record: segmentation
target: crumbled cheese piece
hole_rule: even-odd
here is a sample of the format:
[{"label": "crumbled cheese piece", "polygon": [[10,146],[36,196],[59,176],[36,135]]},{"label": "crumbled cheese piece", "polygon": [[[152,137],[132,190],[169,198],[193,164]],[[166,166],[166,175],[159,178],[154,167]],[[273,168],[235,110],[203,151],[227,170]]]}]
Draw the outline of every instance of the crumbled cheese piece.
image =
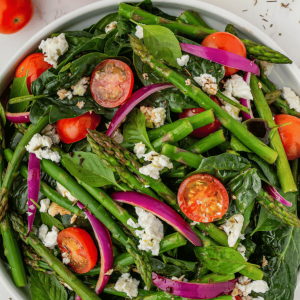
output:
[{"label": "crumbled cheese piece", "polygon": [[185,275],[183,275],[179,278],[178,278],[174,276],[171,277],[171,280],[176,281],[181,281],[179,282],[184,281],[184,279]]},{"label": "crumbled cheese piece", "polygon": [[252,298],[252,300],[264,300],[264,298],[259,296],[256,298]]},{"label": "crumbled cheese piece", "polygon": [[138,247],[140,250],[151,251],[153,256],[157,256],[159,253],[160,245],[160,241],[163,239],[164,235],[163,225],[161,221],[157,217],[150,213],[136,206],[136,212],[138,216],[138,223],[144,230],[136,230],[135,232],[137,236],[141,238]]},{"label": "crumbled cheese piece", "polygon": [[88,77],[82,77],[75,85],[71,87],[73,90],[73,95],[77,95],[82,96],[84,95],[88,87],[89,82],[90,78]]},{"label": "crumbled cheese piece", "polygon": [[86,102],[81,101],[76,104],[80,109],[84,107],[85,103]]},{"label": "crumbled cheese piece", "polygon": [[39,229],[39,234],[38,236],[41,241],[43,241],[45,238],[48,231],[48,229],[47,225],[42,224]]},{"label": "crumbled cheese piece", "polygon": [[117,26],[117,21],[114,21],[110,23],[105,27],[105,33],[107,33],[116,28]]},{"label": "crumbled cheese piece", "polygon": [[262,89],[262,86],[261,82],[258,82],[258,85],[259,89]]},{"label": "crumbled cheese piece", "polygon": [[149,77],[147,73],[143,73],[142,76],[144,80],[149,80]]},{"label": "crumbled cheese piece", "polygon": [[40,212],[47,213],[47,211],[49,208],[50,204],[50,200],[47,198],[43,199],[40,201]]},{"label": "crumbled cheese piece", "polygon": [[160,127],[165,124],[164,123],[166,119],[166,109],[162,107],[157,107],[159,108],[141,106],[140,109],[145,116],[146,123],[146,127],[151,128],[156,128]]},{"label": "crumbled cheese piece", "polygon": [[194,221],[189,224],[192,226],[199,224],[199,222]]},{"label": "crumbled cheese piece", "polygon": [[133,218],[129,218],[127,221],[127,224],[130,226],[134,228],[138,228],[139,226],[139,224],[134,222],[132,219]]},{"label": "crumbled cheese piece", "polygon": [[52,227],[52,231],[48,231],[48,227],[44,224],[43,223],[39,229],[39,238],[47,248],[53,249],[57,243],[57,238],[59,231],[55,226]]},{"label": "crumbled cheese piece", "polygon": [[237,251],[243,256],[246,261],[247,261],[247,258],[245,257],[246,249],[244,245],[240,244],[239,244],[237,248]]},{"label": "crumbled cheese piece", "polygon": [[63,215],[71,215],[71,212],[68,210],[58,205],[57,203],[53,202],[52,202],[48,210],[48,214],[53,217],[54,217],[59,214],[62,216]]},{"label": "crumbled cheese piece", "polygon": [[263,260],[262,267],[264,267],[268,265],[268,261],[265,256],[263,256]]},{"label": "crumbled cheese piece", "polygon": [[50,64],[55,68],[57,68],[57,63],[59,56],[63,55],[68,49],[69,47],[67,40],[66,42],[65,34],[61,33],[59,36],[51,38],[47,38],[47,40],[42,40],[41,45],[40,43],[39,47],[45,55],[44,61],[45,61]]},{"label": "crumbled cheese piece", "polygon": [[290,108],[296,110],[298,112],[300,112],[300,97],[298,97],[292,89],[288,87],[283,87],[283,91],[282,95],[285,100],[286,100]]},{"label": "crumbled cheese piece", "polygon": [[72,92],[65,89],[60,89],[59,91],[58,89],[57,95],[59,96],[60,100],[66,99],[64,98],[72,99],[73,96]]},{"label": "crumbled cheese piece", "polygon": [[225,84],[224,85],[224,89],[233,96],[235,97],[242,98],[249,100],[253,100],[253,98],[250,87],[243,79],[242,77],[236,74],[235,74],[231,76],[231,79],[227,80]]},{"label": "crumbled cheese piece", "polygon": [[[111,137],[114,141],[120,144],[121,143],[124,141],[124,137],[123,136],[120,128],[117,128],[114,132],[112,136]],[[108,129],[111,122],[107,123],[105,123],[106,128]]]},{"label": "crumbled cheese piece", "polygon": [[181,58],[177,58],[177,62],[179,66],[187,66],[187,64],[189,60],[189,55],[182,55],[182,56]]},{"label": "crumbled cheese piece", "polygon": [[229,218],[226,223],[221,226],[221,230],[222,228],[226,233],[228,236],[228,241],[229,247],[234,247],[234,246],[238,239],[242,229],[243,225],[244,219],[243,215],[240,214],[236,214]]},{"label": "crumbled cheese piece", "polygon": [[58,152],[56,150],[55,152],[50,149],[53,143],[51,138],[45,135],[41,136],[40,134],[35,134],[30,141],[25,147],[27,151],[31,153],[35,153],[38,159],[49,159],[53,161],[58,163],[60,160],[60,156]]},{"label": "crumbled cheese piece", "polygon": [[71,262],[70,258],[70,254],[67,252],[66,252],[62,253],[63,262],[62,260],[63,264],[67,264],[66,265],[70,263]]},{"label": "crumbled cheese piece", "polygon": [[135,143],[134,149],[135,150],[133,150],[136,155],[139,159],[142,158],[146,151],[146,146],[141,142],[136,144]]},{"label": "crumbled cheese piece", "polygon": [[56,131],[56,124],[48,124],[42,131],[41,133],[44,135],[45,135],[51,138],[53,144],[58,144],[60,142],[60,138]]},{"label": "crumbled cheese piece", "polygon": [[135,34],[137,38],[142,39],[143,37],[143,27],[142,27],[139,25],[136,26],[136,30]]},{"label": "crumbled cheese piece", "polygon": [[260,66],[263,70],[265,75],[268,76],[270,75],[275,65],[273,64],[275,63],[271,63],[266,61],[259,61],[259,64]]},{"label": "crumbled cheese piece", "polygon": [[242,296],[247,296],[253,291],[257,293],[264,293],[268,291],[269,289],[267,282],[263,281],[265,280],[250,281],[252,280],[246,277],[247,276],[243,276],[241,277],[240,277],[237,284],[236,283],[236,287],[239,291],[239,294]]},{"label": "crumbled cheese piece", "polygon": [[137,297],[138,293],[138,286],[140,282],[134,278],[131,277],[129,273],[123,273],[118,279],[115,285],[115,289],[120,292],[125,292],[130,298],[135,297]]},{"label": "crumbled cheese piece", "polygon": [[218,86],[216,80],[216,78],[209,74],[202,74],[198,77],[194,77],[194,80],[202,87],[203,91],[210,95],[214,95],[216,94],[218,90]]},{"label": "crumbled cheese piece", "polygon": [[[220,99],[220,100],[223,105],[222,104],[222,109],[224,110],[231,116],[239,122],[241,123],[243,118],[239,117],[240,109],[230,104],[222,99]],[[238,103],[238,101],[233,97],[232,96],[228,90],[226,90],[222,93],[226,96],[234,101]]]},{"label": "crumbled cheese piece", "polygon": [[71,201],[71,202],[75,202],[79,200],[77,199],[73,196],[71,194],[67,189],[58,182],[57,181],[56,190],[56,191],[64,197]]},{"label": "crumbled cheese piece", "polygon": [[112,274],[114,271],[114,269],[110,269],[103,275],[110,275],[108,276],[112,275]]},{"label": "crumbled cheese piece", "polygon": [[190,86],[191,85],[191,81],[192,80],[189,79],[185,80],[185,84],[186,86]]}]

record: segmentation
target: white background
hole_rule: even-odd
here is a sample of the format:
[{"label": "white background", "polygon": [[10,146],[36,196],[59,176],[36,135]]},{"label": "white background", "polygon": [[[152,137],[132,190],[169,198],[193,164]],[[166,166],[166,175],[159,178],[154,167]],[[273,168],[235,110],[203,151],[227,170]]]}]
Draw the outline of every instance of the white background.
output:
[{"label": "white background", "polygon": [[[298,0],[213,0],[201,0],[223,8],[236,14],[242,17],[262,30],[283,48],[291,59],[300,67],[300,1]],[[97,0],[33,0],[35,7],[35,12],[33,18],[26,28],[14,35],[0,35],[0,45],[1,49],[0,62],[0,68],[4,67],[6,63],[19,48],[33,35],[45,26],[54,20],[74,10],[91,3],[97,2]],[[4,287],[0,285],[1,300],[8,300],[12,298],[6,291]],[[290,4],[286,7],[283,7],[282,4]]]}]

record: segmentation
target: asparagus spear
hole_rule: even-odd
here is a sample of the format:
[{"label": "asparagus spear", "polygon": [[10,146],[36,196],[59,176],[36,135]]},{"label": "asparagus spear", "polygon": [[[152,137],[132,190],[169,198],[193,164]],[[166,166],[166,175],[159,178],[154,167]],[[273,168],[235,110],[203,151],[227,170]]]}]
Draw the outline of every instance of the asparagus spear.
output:
[{"label": "asparagus spear", "polygon": [[212,29],[198,14],[197,12],[188,10],[184,12],[176,19],[186,24],[192,25],[206,27],[204,28]]},{"label": "asparagus spear", "polygon": [[[278,153],[278,159],[276,160],[277,172],[278,176],[283,192],[292,192],[297,191],[297,187],[294,181],[289,163],[284,149],[282,143],[280,136],[277,129],[275,133],[270,135],[270,144],[273,149]],[[267,121],[269,126],[273,127],[277,125],[273,119],[272,113],[265,99],[262,91],[259,87],[257,78],[252,73],[250,81],[250,85],[253,97],[254,102],[259,116]]]},{"label": "asparagus spear", "polygon": [[282,91],[280,90],[276,90],[269,92],[266,94],[265,93],[265,98],[267,102],[268,105],[270,105],[274,102],[278,100],[277,99],[281,96]]},{"label": "asparagus spear", "polygon": [[231,33],[232,34],[238,37],[238,36],[234,27],[232,24],[227,24],[226,29],[225,27],[225,32]]},{"label": "asparagus spear", "polygon": [[239,103],[231,99],[225,95],[220,91],[218,89],[218,92],[216,94],[217,97],[225,101],[231,105],[234,106],[242,111],[243,111],[249,114],[250,110],[250,109]]},{"label": "asparagus spear", "polygon": [[180,75],[166,66],[149,54],[146,48],[139,39],[132,36],[130,36],[131,45],[135,54],[139,56],[143,62],[148,64],[152,68],[176,86],[185,94],[186,94],[198,103],[205,109],[214,109],[214,112],[223,126],[229,130],[243,143],[250,149],[269,163],[274,163],[277,158],[277,153],[272,149],[268,147],[258,139],[220,107],[212,100],[199,88],[193,85],[187,86],[185,84],[185,79]]},{"label": "asparagus spear", "polygon": [[233,274],[224,275],[220,274],[208,274],[204,276],[203,277],[198,279],[192,280],[189,282],[202,283],[220,282],[224,282],[229,281],[235,279],[235,275]]}]

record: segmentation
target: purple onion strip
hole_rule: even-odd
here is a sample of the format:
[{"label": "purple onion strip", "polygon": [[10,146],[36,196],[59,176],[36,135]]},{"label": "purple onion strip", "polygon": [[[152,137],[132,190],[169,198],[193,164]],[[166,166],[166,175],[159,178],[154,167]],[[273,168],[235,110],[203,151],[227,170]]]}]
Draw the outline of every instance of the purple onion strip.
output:
[{"label": "purple onion strip", "polygon": [[282,204],[287,206],[290,207],[292,206],[292,203],[288,201],[280,195],[280,193],[272,186],[266,183],[264,187],[267,193],[274,198],[274,199]]},{"label": "purple onion strip", "polygon": [[6,119],[11,122],[14,123],[25,123],[30,122],[29,113],[30,112],[15,113],[5,112]]}]

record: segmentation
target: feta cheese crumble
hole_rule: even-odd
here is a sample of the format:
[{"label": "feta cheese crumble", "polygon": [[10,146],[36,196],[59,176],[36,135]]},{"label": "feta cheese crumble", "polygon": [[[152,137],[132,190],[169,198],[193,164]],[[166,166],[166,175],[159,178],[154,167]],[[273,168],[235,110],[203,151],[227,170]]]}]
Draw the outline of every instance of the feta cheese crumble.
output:
[{"label": "feta cheese crumble", "polygon": [[191,80],[190,79],[186,79],[185,81],[185,85],[188,86],[192,85],[191,84]]},{"label": "feta cheese crumble", "polygon": [[156,128],[160,127],[165,124],[164,123],[166,119],[166,109],[162,107],[157,107],[159,108],[141,106],[140,109],[145,116],[146,123],[146,127],[151,128]]},{"label": "feta cheese crumble", "polygon": [[67,40],[66,42],[65,34],[62,32],[59,36],[51,38],[47,38],[47,40],[42,40],[41,45],[40,43],[39,48],[45,55],[44,61],[45,61],[50,64],[55,68],[57,68],[58,60],[59,56],[63,55],[68,49],[69,47]]},{"label": "feta cheese crumble", "polygon": [[62,216],[65,215],[71,215],[71,212],[68,210],[58,205],[57,203],[53,202],[52,202],[48,209],[48,214],[53,217],[54,217],[59,214]]},{"label": "feta cheese crumble", "polygon": [[143,27],[142,27],[139,25],[136,26],[136,30],[135,34],[137,38],[142,39],[143,37]]},{"label": "feta cheese crumble", "polygon": [[65,89],[60,89],[59,91],[58,89],[57,95],[59,96],[60,100],[66,99],[64,98],[72,99],[73,96],[72,92]]},{"label": "feta cheese crumble", "polygon": [[53,249],[57,243],[57,238],[59,231],[55,226],[52,227],[52,231],[48,231],[48,229],[47,225],[43,224],[42,224],[39,229],[39,238],[47,248]]},{"label": "feta cheese crumble", "polygon": [[114,21],[112,22],[107,25],[106,25],[105,29],[105,33],[107,33],[116,28],[117,26],[117,21]]},{"label": "feta cheese crumble", "polygon": [[189,60],[190,56],[189,58],[189,55],[182,55],[182,56],[181,58],[177,58],[177,62],[179,66],[187,66],[187,64]]},{"label": "feta cheese crumble", "polygon": [[66,265],[70,263],[71,262],[70,258],[70,254],[68,252],[64,252],[63,254],[62,252],[62,256],[63,260],[62,259],[63,264],[67,264]]},{"label": "feta cheese crumble", "polygon": [[48,124],[42,131],[41,133],[46,136],[50,137],[53,143],[54,144],[58,144],[60,142],[60,138],[56,131],[56,125],[54,124]]},{"label": "feta cheese crumble", "polygon": [[76,95],[83,96],[87,90],[90,78],[91,77],[82,77],[75,85],[71,87],[73,90],[73,95]]},{"label": "feta cheese crumble", "polygon": [[[240,116],[239,118],[240,109],[230,104],[222,99],[219,98],[219,99],[223,105],[220,107],[224,110],[232,117],[240,123],[242,122],[242,118]],[[229,91],[227,90],[226,90],[222,93],[226,96],[236,102],[239,103],[234,97],[233,98]]]},{"label": "feta cheese crumble", "polygon": [[253,100],[253,98],[250,87],[243,79],[242,77],[236,74],[233,74],[230,79],[226,81],[225,85],[224,83],[224,88],[227,92],[229,94],[235,97],[242,98],[249,100]]},{"label": "feta cheese crumble", "polygon": [[237,251],[243,256],[246,261],[247,261],[247,258],[245,257],[246,249],[244,245],[240,244],[239,244],[237,248]]},{"label": "feta cheese crumble", "polygon": [[76,104],[81,110],[84,106],[86,104],[84,103],[86,102],[81,101]]},{"label": "feta cheese crumble", "polygon": [[135,297],[137,297],[138,293],[138,286],[140,282],[134,278],[131,277],[129,273],[123,273],[118,279],[115,285],[115,288],[117,291],[126,293],[130,298]]},{"label": "feta cheese crumble", "polygon": [[129,218],[127,221],[127,224],[130,226],[134,228],[138,228],[139,226],[139,224],[134,222],[132,219],[133,218]]},{"label": "feta cheese crumble", "polygon": [[240,235],[243,225],[244,219],[243,215],[239,214],[235,214],[237,215],[234,215],[226,221],[226,223],[221,226],[221,230],[222,228],[226,233],[228,236],[228,241],[229,247],[234,247]]},{"label": "feta cheese crumble", "polygon": [[71,202],[75,202],[79,200],[77,199],[73,196],[71,194],[67,189],[58,182],[56,182],[57,186],[56,184],[56,191],[64,197],[71,201]]},{"label": "feta cheese crumble", "polygon": [[294,91],[291,88],[287,87],[283,87],[283,91],[282,95],[283,97],[287,102],[290,108],[296,110],[298,112],[300,112],[300,97],[296,95]]},{"label": "feta cheese crumble", "polygon": [[269,289],[267,282],[263,280],[251,281],[251,279],[250,279],[245,276],[241,276],[238,280],[238,284],[237,282],[236,287],[238,289],[239,295],[244,296],[248,296],[252,291],[258,293],[266,293]]},{"label": "feta cheese crumble", "polygon": [[202,87],[203,91],[210,95],[214,95],[217,93],[218,89],[216,78],[209,74],[202,74],[198,77],[194,77],[194,79],[198,85]]},{"label": "feta cheese crumble", "polygon": [[266,62],[268,61],[258,61],[260,66],[264,72],[265,75],[268,76],[270,75],[275,65],[273,64],[275,63]]},{"label": "feta cheese crumble", "polygon": [[[111,136],[114,141],[120,144],[121,143],[124,141],[124,138],[121,132],[121,129],[119,128],[117,128],[114,132],[112,136]],[[107,123],[105,123],[106,128],[108,129],[110,125],[111,122]]]},{"label": "feta cheese crumble", "polygon": [[50,200],[47,198],[43,199],[40,201],[40,212],[47,213],[48,210],[50,205]]},{"label": "feta cheese crumble", "polygon": [[134,149],[135,150],[133,150],[136,155],[139,159],[142,158],[146,151],[146,146],[141,142],[136,144],[135,143]]}]

